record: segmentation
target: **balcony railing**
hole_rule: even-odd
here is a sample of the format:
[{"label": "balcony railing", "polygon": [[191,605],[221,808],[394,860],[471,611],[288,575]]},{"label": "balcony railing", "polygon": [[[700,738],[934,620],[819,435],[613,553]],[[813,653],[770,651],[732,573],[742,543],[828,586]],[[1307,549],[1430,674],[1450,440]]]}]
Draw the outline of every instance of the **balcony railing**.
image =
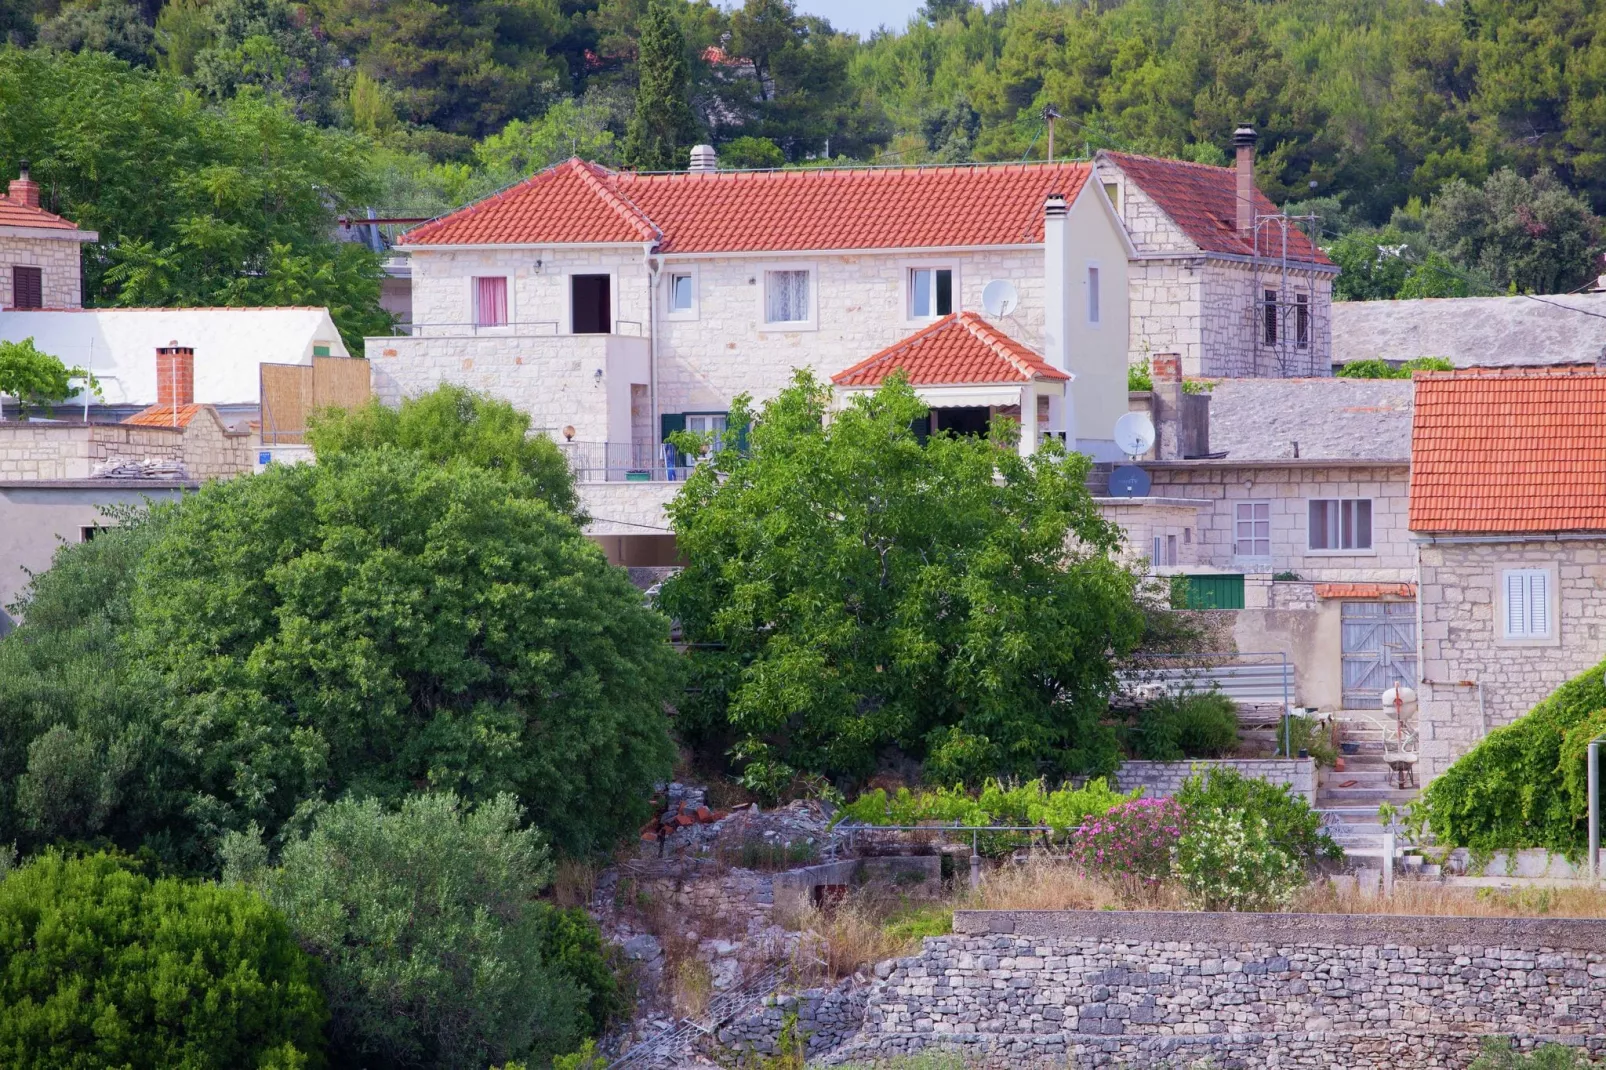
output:
[{"label": "balcony railing", "polygon": [[[513,321],[491,325],[472,322],[425,322],[414,321],[395,324],[392,335],[406,337],[434,336],[541,337],[609,337],[610,333],[598,332],[562,333],[559,321]],[[643,323],[634,320],[618,319],[613,322],[611,336],[645,338]]]},{"label": "balcony railing", "polygon": [[682,482],[704,457],[689,455],[667,443],[656,445],[646,443],[582,442],[558,442],[578,482]]}]

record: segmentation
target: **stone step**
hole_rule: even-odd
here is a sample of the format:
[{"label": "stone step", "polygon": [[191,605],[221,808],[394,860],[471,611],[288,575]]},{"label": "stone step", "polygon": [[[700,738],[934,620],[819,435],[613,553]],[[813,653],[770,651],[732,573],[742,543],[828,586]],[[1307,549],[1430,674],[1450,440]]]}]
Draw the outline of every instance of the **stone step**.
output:
[{"label": "stone step", "polygon": [[1394,772],[1386,767],[1378,768],[1361,768],[1347,767],[1344,771],[1322,770],[1318,777],[1318,792],[1336,787],[1341,784],[1349,784],[1349,788],[1386,788],[1395,786],[1398,778]]},{"label": "stone step", "polygon": [[1317,792],[1317,809],[1354,806],[1375,806],[1387,801],[1397,806],[1415,801],[1419,795],[1419,790],[1415,788],[1406,789],[1356,786],[1350,788],[1324,787]]}]

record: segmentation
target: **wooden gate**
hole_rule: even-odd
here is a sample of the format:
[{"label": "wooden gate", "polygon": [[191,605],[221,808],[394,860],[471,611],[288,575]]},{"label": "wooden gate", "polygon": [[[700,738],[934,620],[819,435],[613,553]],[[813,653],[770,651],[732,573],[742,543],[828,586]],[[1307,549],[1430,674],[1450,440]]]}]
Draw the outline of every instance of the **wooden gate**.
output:
[{"label": "wooden gate", "polygon": [[1347,709],[1374,710],[1378,708],[1381,692],[1398,683],[1415,688],[1418,684],[1416,610],[1415,602],[1344,602],[1341,607],[1342,639],[1342,678],[1343,704]]}]

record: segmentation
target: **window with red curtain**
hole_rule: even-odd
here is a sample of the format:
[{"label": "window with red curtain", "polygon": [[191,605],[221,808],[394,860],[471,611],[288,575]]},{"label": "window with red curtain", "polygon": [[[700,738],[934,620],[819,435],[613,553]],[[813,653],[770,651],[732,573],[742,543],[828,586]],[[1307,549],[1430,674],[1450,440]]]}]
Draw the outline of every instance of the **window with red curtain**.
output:
[{"label": "window with red curtain", "polygon": [[507,278],[502,276],[475,278],[475,325],[481,327],[501,326],[508,324]]}]

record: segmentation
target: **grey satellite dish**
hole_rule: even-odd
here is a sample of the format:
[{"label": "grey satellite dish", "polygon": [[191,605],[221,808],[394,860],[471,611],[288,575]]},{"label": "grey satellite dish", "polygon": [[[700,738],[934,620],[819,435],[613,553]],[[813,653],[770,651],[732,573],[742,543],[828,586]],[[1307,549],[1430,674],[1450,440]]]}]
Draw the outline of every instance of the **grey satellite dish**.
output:
[{"label": "grey satellite dish", "polygon": [[1124,414],[1115,421],[1114,440],[1119,448],[1128,456],[1135,458],[1144,454],[1153,446],[1155,439],[1155,428],[1147,414],[1133,411]]},{"label": "grey satellite dish", "polygon": [[982,297],[984,309],[989,316],[996,319],[1010,315],[1019,304],[1019,296],[1016,287],[1007,280],[998,279],[988,282],[984,288]]},{"label": "grey satellite dish", "polygon": [[1114,468],[1110,477],[1109,492],[1112,497],[1134,498],[1148,496],[1151,484],[1150,476],[1141,468],[1131,465],[1122,465]]}]

